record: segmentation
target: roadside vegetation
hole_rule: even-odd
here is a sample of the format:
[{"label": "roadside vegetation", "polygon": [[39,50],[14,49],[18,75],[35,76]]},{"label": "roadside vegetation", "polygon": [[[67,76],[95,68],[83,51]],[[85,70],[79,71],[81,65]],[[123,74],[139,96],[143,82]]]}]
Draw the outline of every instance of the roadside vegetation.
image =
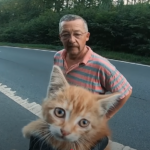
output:
[{"label": "roadside vegetation", "polygon": [[141,63],[150,65],[150,0],[83,0],[40,0],[0,0],[0,45],[6,45],[23,47],[40,48],[58,50],[62,48],[61,44],[58,37],[58,23],[60,18],[65,14],[70,13],[80,15],[85,18],[88,24],[89,30],[91,34],[89,42],[87,44],[92,47],[94,51],[108,58],[128,61],[133,62]]}]

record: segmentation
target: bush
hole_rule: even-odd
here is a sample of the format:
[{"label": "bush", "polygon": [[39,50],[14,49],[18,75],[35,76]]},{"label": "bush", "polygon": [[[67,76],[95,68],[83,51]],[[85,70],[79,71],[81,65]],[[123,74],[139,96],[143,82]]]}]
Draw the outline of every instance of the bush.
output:
[{"label": "bush", "polygon": [[0,27],[0,41],[3,42],[29,43],[44,44],[51,44],[60,45],[58,25],[60,17],[66,14],[70,13],[80,15],[85,19],[88,23],[89,30],[91,34],[90,39],[87,44],[91,46],[99,46],[113,51],[117,51],[129,53],[146,56],[150,56],[150,4],[137,4],[135,5],[126,5],[119,7],[113,7],[107,11],[103,8],[97,7],[86,8],[82,6],[78,7],[74,9],[66,9],[58,13],[55,12],[50,9],[46,9],[43,13],[27,21],[22,22],[18,19],[12,21]]}]

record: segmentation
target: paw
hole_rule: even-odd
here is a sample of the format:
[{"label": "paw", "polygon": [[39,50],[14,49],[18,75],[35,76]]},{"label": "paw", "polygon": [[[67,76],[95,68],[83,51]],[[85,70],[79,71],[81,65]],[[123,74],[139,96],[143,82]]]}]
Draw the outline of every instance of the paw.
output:
[{"label": "paw", "polygon": [[31,137],[31,133],[27,126],[25,126],[24,128],[23,126],[22,132],[24,137],[29,139]]}]

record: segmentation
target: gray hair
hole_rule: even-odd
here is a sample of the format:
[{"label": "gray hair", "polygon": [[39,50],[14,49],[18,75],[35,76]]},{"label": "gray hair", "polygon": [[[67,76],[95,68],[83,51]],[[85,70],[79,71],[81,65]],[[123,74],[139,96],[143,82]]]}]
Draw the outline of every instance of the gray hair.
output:
[{"label": "gray hair", "polygon": [[66,14],[68,15],[65,15],[60,19],[59,24],[59,34],[61,30],[61,23],[64,21],[71,21],[79,19],[83,20],[85,28],[85,29],[88,33],[88,26],[86,20],[81,17],[77,15],[70,14]]}]

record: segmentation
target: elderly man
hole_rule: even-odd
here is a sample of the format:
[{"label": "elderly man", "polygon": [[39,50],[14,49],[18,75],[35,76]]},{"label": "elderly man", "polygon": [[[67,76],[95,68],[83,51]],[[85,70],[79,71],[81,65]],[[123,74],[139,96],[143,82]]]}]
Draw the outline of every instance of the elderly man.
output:
[{"label": "elderly man", "polygon": [[[56,53],[54,57],[54,64],[59,66],[62,70],[67,80],[71,84],[81,86],[95,93],[100,94],[104,94],[107,92],[120,92],[121,94],[120,99],[115,107],[108,112],[105,117],[105,121],[107,121],[115,115],[118,111],[125,103],[129,98],[132,92],[132,88],[128,82],[122,74],[105,58],[93,52],[91,48],[85,44],[89,39],[90,35],[86,21],[82,17],[75,15],[69,15],[71,14],[63,16],[60,20],[59,27],[59,33],[60,39],[64,47],[64,49]],[[32,136],[30,143],[30,150],[50,150],[51,148],[46,145],[42,146],[43,142],[40,143],[38,139]],[[94,148],[96,150],[103,150],[109,142],[107,137],[97,143]]]}]

